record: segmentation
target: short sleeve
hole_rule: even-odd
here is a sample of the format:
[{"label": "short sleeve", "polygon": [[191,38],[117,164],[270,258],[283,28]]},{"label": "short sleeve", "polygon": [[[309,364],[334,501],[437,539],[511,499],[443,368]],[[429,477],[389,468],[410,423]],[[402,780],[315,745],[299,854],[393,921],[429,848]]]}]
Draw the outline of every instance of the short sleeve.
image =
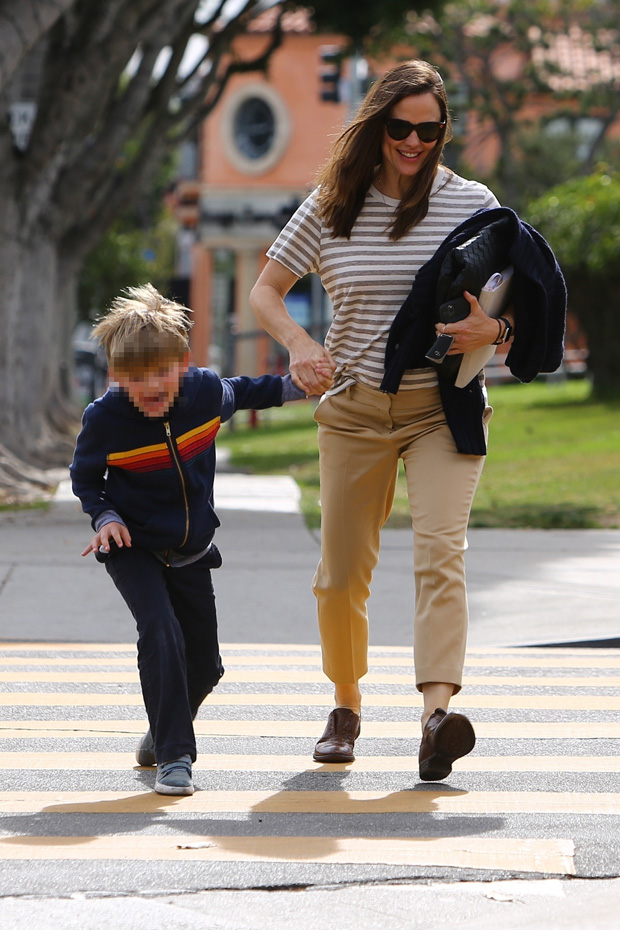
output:
[{"label": "short sleeve", "polygon": [[313,271],[318,271],[321,241],[321,223],[316,214],[317,205],[314,191],[299,207],[267,252],[268,257],[279,262],[299,277]]},{"label": "short sleeve", "polygon": [[501,206],[499,201],[493,192],[488,188],[484,186],[485,197],[482,209],[491,209],[496,208]]}]

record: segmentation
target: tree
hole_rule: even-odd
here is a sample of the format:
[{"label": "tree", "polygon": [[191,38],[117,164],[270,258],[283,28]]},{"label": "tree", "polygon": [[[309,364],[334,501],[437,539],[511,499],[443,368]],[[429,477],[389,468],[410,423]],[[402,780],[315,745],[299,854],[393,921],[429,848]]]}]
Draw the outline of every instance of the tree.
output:
[{"label": "tree", "polygon": [[[70,339],[75,313],[76,280],[82,263],[106,231],[152,182],[164,158],[215,108],[232,73],[266,68],[270,55],[281,40],[281,15],[299,4],[286,0],[278,5],[279,14],[260,54],[253,61],[241,61],[232,50],[232,42],[265,7],[264,0],[11,0],[0,0],[0,248],[0,433],[5,450],[0,447],[0,486],[13,484],[16,467],[9,467],[7,449],[24,460],[42,465],[67,464],[73,446],[66,429],[76,414],[69,404]],[[317,25],[327,24],[327,7],[314,13]],[[356,9],[348,15],[352,35],[356,30]],[[385,9],[406,5],[392,0]],[[194,52],[188,64],[188,48]]]},{"label": "tree", "polygon": [[[0,436],[11,451],[30,461],[66,464],[69,445],[57,442],[71,412],[67,407],[67,352],[75,302],[75,282],[81,263],[116,217],[150,184],[167,152],[215,105],[231,73],[262,67],[279,40],[278,27],[266,40],[263,53],[253,62],[238,61],[230,51],[231,41],[256,13],[259,0],[247,0],[233,17],[221,17],[227,3],[210,4],[210,13],[196,0],[75,0],[71,4],[48,0],[19,4],[11,1],[0,5],[0,34],[2,38],[2,113],[10,113],[14,121],[0,120],[0,196],[3,206],[0,222],[0,332]],[[205,40],[204,50],[188,69],[180,70],[190,40],[198,34]],[[32,126],[17,136],[15,119],[33,114]]]},{"label": "tree", "polygon": [[528,207],[527,219],[545,235],[554,250],[567,279],[571,309],[575,312],[587,337],[589,351],[588,366],[593,378],[593,392],[600,397],[620,395],[620,338],[618,326],[618,309],[620,299],[620,173],[607,166],[602,166],[589,177],[576,179],[555,187]]},{"label": "tree", "polygon": [[384,40],[395,29],[401,29],[405,15],[413,9],[418,8],[426,10],[437,6],[437,0],[427,0],[421,3],[413,3],[409,0],[382,0],[381,4],[373,0],[356,0],[355,4],[341,3],[330,0],[312,0],[311,9],[315,20],[322,29],[344,34],[349,37],[353,46],[361,48],[367,39],[375,42]]},{"label": "tree", "polygon": [[[494,0],[451,0],[434,17],[427,13],[411,13],[404,33],[392,33],[392,39],[403,38],[422,56],[434,61],[444,75],[457,120],[455,142],[463,171],[463,143],[469,120],[474,126],[479,145],[491,141],[497,152],[496,163],[489,181],[503,201],[518,209],[538,190],[527,187],[531,174],[538,173],[541,157],[570,178],[576,169],[586,175],[601,155],[611,127],[620,112],[620,31],[618,27],[618,0],[600,0],[595,4],[581,0],[508,0],[500,5]],[[584,117],[596,117],[586,128],[595,130],[579,138],[579,159],[574,159],[577,138],[574,130],[583,128]],[[560,137],[540,132],[540,128],[553,119],[557,128],[565,127]],[[561,160],[558,153],[570,141],[573,149]]]}]

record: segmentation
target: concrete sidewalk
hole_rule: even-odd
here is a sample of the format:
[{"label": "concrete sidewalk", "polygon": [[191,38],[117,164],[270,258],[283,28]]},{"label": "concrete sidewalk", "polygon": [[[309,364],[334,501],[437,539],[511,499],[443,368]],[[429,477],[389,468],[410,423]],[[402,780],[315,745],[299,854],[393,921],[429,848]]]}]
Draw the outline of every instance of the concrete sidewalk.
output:
[{"label": "concrete sidewalk", "polygon": [[[533,644],[620,638],[620,530],[470,530],[467,560],[471,622],[470,645]],[[223,473],[216,477],[216,505],[222,524],[215,535],[225,563],[215,576],[222,642],[318,643],[311,581],[319,555],[320,533],[307,530],[299,513],[299,495],[295,481],[286,477],[269,478]],[[132,641],[133,632],[127,611],[103,569],[92,557],[79,558],[93,531],[66,481],[62,483],[50,509],[0,513],[0,638],[87,641]],[[369,606],[372,644],[403,645],[412,642],[413,581],[412,574],[412,533],[407,530],[385,530],[382,535],[382,557],[375,573]]]}]

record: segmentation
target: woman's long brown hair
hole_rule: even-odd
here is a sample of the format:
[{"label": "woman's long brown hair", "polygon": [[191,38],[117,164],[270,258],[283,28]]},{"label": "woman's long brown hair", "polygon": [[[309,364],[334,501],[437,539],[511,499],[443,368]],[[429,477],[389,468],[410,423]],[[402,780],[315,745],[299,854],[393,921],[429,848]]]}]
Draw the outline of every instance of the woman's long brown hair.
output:
[{"label": "woman's long brown hair", "polygon": [[390,238],[396,241],[427,215],[432,182],[441,159],[444,145],[451,137],[451,124],[446,93],[441,77],[434,67],[426,61],[415,59],[404,62],[382,75],[371,87],[352,121],[335,142],[330,159],[319,175],[318,214],[331,230],[334,237],[349,237],[382,159],[381,151],[386,119],[397,102],[406,97],[432,93],[439,105],[442,119],[446,126],[421,169],[415,176],[400,202],[390,229]]}]

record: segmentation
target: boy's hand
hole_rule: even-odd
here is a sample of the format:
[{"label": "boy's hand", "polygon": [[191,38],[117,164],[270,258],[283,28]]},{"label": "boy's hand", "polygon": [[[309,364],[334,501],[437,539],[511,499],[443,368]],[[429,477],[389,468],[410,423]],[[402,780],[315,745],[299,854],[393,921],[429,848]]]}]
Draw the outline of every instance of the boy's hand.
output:
[{"label": "boy's hand", "polygon": [[321,388],[322,392],[330,389],[333,385],[333,376],[336,366],[331,356],[329,359],[321,359],[316,363],[315,370],[316,376],[321,382]]},{"label": "boy's hand", "polygon": [[120,549],[124,546],[131,547],[131,537],[128,528],[124,525],[113,521],[104,525],[98,533],[94,536],[89,545],[80,555],[85,556],[92,552],[97,552],[101,546],[108,553],[110,549],[110,541],[112,538]]}]

